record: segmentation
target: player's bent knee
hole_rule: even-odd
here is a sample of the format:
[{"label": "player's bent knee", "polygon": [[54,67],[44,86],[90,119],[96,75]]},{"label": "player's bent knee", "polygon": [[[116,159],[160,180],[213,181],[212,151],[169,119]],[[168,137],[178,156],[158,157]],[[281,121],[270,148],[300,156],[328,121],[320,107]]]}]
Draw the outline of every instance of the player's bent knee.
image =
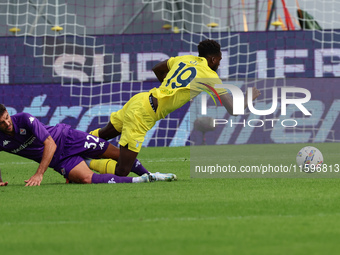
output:
[{"label": "player's bent knee", "polygon": [[73,177],[69,177],[68,179],[73,182],[75,183],[86,184],[91,184],[92,182],[92,176],[85,176],[77,177],[71,176]]},{"label": "player's bent knee", "polygon": [[93,172],[87,173],[81,173],[74,171],[70,173],[68,177],[69,180],[75,183],[87,184],[91,184],[92,182],[92,180]]},{"label": "player's bent knee", "polygon": [[94,173],[93,172],[86,164],[85,161],[82,161],[69,172],[68,179],[73,182],[85,184],[89,184],[92,183],[92,177]]}]

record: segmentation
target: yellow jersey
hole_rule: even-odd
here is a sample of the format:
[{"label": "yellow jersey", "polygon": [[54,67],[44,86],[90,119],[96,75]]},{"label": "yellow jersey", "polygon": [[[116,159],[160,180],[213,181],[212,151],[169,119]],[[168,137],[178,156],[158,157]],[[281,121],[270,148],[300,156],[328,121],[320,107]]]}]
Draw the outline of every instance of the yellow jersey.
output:
[{"label": "yellow jersey", "polygon": [[[169,71],[159,88],[154,88],[149,91],[154,97],[158,99],[158,106],[156,114],[158,120],[163,118],[170,113],[179,108],[203,91],[210,91],[209,86],[213,87],[217,84],[222,84],[222,82],[215,71],[210,68],[206,59],[202,57],[198,57],[191,55],[184,55],[186,56],[171,57],[167,62]],[[215,91],[220,95],[227,93],[226,89],[216,89]]]}]

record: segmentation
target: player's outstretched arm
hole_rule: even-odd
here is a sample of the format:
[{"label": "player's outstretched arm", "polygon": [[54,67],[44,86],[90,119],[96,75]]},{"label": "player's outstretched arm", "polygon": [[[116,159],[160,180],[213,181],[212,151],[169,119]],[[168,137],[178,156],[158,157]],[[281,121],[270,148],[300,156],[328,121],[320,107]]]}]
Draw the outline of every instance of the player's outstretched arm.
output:
[{"label": "player's outstretched arm", "polygon": [[168,60],[165,60],[155,65],[152,69],[152,70],[155,74],[158,80],[162,83],[164,79],[169,71],[169,69],[167,63]]},{"label": "player's outstretched arm", "polygon": [[46,171],[52,159],[57,147],[52,137],[48,136],[44,142],[44,149],[42,159],[36,172],[29,180],[25,180],[26,184],[25,186],[40,186],[40,184],[43,178],[43,175]]},{"label": "player's outstretched arm", "polygon": [[[237,116],[233,114],[233,100],[232,96],[228,93],[220,96],[222,104],[224,106],[230,115]],[[253,101],[261,95],[260,91],[255,87],[252,87],[252,101]],[[246,94],[246,98],[244,104],[244,105],[245,110],[248,106],[248,91]]]},{"label": "player's outstretched arm", "polygon": [[230,115],[234,115],[233,112],[233,100],[232,96],[228,93],[226,94],[224,94],[220,96],[221,101],[223,105]]}]

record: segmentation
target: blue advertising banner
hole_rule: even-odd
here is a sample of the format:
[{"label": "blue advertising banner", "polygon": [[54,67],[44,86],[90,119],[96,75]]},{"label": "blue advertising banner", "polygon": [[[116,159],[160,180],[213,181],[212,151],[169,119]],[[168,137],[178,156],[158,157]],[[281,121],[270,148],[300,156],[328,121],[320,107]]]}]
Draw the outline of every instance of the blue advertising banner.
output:
[{"label": "blue advertising banner", "polygon": [[[75,128],[85,131],[89,131],[101,126],[107,121],[110,113],[119,109],[131,96],[140,91],[146,91],[159,85],[151,69],[157,63],[170,57],[190,53],[191,46],[182,40],[181,35],[175,34],[156,34],[140,35],[109,35],[93,37],[70,36],[56,37],[0,37],[0,78],[1,100],[8,108],[11,114],[23,111],[29,112],[48,124],[53,125],[59,122],[69,123]],[[236,81],[242,89],[243,80],[249,84],[249,80],[257,79],[254,85],[269,92],[281,79],[285,79],[285,86],[291,86],[305,88],[311,92],[312,98],[306,105],[312,112],[312,117],[300,119],[298,112],[289,108],[287,119],[295,118],[298,123],[293,130],[281,125],[280,104],[272,117],[279,120],[271,122],[262,117],[247,115],[243,118],[226,115],[222,116],[220,107],[208,106],[209,117],[228,120],[228,125],[217,125],[214,131],[205,133],[207,143],[220,144],[271,143],[340,141],[339,124],[339,114],[340,110],[338,81],[336,77],[340,77],[340,47],[333,42],[340,41],[340,35],[336,33],[329,34],[316,31],[281,31],[279,32],[258,32],[231,34],[222,34],[221,42],[223,58],[218,72],[224,82],[232,83]],[[180,146],[202,143],[202,134],[194,126],[190,117],[192,113],[188,105],[170,114],[169,118],[160,121],[149,133],[143,146]],[[264,125],[256,128],[254,119],[264,120]],[[270,107],[269,102],[265,100],[257,102],[264,107]],[[239,124],[230,127],[231,118]],[[192,104],[199,104],[199,95]]]},{"label": "blue advertising banner", "polygon": [[[99,82],[155,80],[150,70],[153,65],[161,60],[174,56],[190,53],[190,45],[182,40],[179,34],[156,34],[146,35],[138,34],[136,35],[109,35],[93,37],[68,36],[56,37],[0,37],[0,76],[5,78],[0,78],[0,84],[16,84],[59,83],[82,82],[92,79],[94,83]],[[222,79],[251,78],[277,78],[340,77],[340,47],[335,42],[340,40],[340,33],[323,33],[316,31],[281,31],[279,32],[258,32],[231,34],[221,34],[221,42],[223,57],[219,72]],[[70,63],[78,66],[71,72]],[[194,47],[192,52],[196,54],[196,47]]]}]

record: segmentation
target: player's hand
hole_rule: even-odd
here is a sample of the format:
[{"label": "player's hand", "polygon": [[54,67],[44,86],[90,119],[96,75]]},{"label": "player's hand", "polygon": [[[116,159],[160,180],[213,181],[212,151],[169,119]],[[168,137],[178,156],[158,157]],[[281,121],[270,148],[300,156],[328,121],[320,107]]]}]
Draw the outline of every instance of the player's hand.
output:
[{"label": "player's hand", "polygon": [[43,175],[41,174],[34,174],[29,180],[25,180],[26,184],[25,186],[40,186],[40,184],[43,178]]},{"label": "player's hand", "polygon": [[258,97],[262,94],[261,93],[256,87],[252,87],[252,99],[253,101]]},{"label": "player's hand", "polygon": [[0,184],[0,186],[7,186],[8,184],[8,182],[5,182],[1,181]]}]

